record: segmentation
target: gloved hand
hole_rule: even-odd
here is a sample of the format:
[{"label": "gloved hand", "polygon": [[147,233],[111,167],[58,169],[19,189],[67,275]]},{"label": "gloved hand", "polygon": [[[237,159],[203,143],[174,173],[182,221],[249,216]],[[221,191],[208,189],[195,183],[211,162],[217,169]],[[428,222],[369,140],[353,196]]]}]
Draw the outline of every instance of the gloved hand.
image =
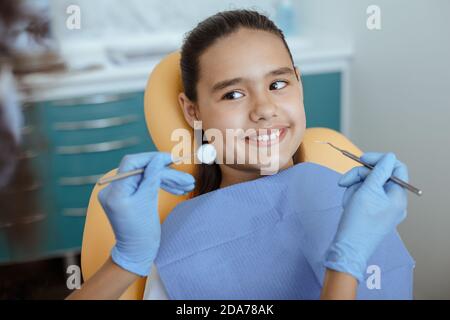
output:
[{"label": "gloved hand", "polygon": [[327,268],[351,274],[359,281],[363,280],[369,259],[386,235],[394,231],[397,225],[406,217],[407,201],[407,190],[391,181],[386,182],[391,174],[407,182],[408,178],[407,167],[397,159],[393,153],[384,154],[371,152],[363,155],[361,159],[375,166],[373,170],[360,166],[353,168],[340,178],[339,185],[346,188],[343,199],[343,206],[344,210],[333,242],[326,255],[325,264]]},{"label": "gloved hand", "polygon": [[171,155],[163,152],[149,152],[137,154],[128,155],[123,158],[118,169],[119,173],[131,171],[136,169],[145,168],[144,173],[112,182],[98,194],[99,200],[109,220],[115,235],[116,243],[111,252],[112,260],[121,267],[140,276],[146,276],[150,274],[151,266],[159,248],[161,232],[157,198],[159,187],[173,194],[180,195],[192,190],[195,184],[195,180],[190,174],[173,169],[167,166],[171,161]]}]

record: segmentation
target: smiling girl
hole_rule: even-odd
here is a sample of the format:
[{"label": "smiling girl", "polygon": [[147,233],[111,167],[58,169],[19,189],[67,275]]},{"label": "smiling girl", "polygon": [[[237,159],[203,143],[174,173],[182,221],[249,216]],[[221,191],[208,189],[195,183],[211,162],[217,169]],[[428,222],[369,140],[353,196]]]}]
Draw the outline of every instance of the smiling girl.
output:
[{"label": "smiling girl", "polygon": [[[254,11],[237,10],[221,12],[205,20],[189,33],[182,47],[180,64],[184,90],[178,97],[187,123],[194,128],[194,121],[201,121],[204,129],[215,128],[225,135],[226,129],[241,132],[237,137],[239,143],[233,144],[225,138],[222,142],[205,138],[217,149],[217,161],[212,165],[201,164],[196,179],[186,173],[165,166],[171,162],[170,154],[155,152],[126,156],[119,166],[119,173],[144,167],[144,174],[112,183],[99,193],[99,199],[114,230],[116,241],[111,257],[95,275],[68,298],[74,299],[101,298],[116,299],[140,276],[152,275],[152,281],[160,287],[150,287],[152,298],[167,298],[153,265],[160,245],[161,231],[157,206],[157,196],[159,187],[174,194],[183,194],[195,189],[194,195],[199,196],[261,178],[261,163],[252,163],[248,157],[250,148],[259,150],[277,146],[277,152],[270,154],[271,160],[277,162],[281,172],[296,166],[295,155],[302,141],[306,126],[300,71],[295,66],[288,46],[282,32],[265,16]],[[356,299],[358,283],[370,257],[381,242],[406,216],[406,191],[388,180],[391,174],[407,181],[407,167],[392,154],[366,153],[362,158],[376,167],[371,172],[363,167],[354,168],[341,178],[339,185],[346,188],[341,219],[336,235],[325,260],[326,271],[318,299]],[[225,161],[230,154],[245,156],[245,163]]]}]

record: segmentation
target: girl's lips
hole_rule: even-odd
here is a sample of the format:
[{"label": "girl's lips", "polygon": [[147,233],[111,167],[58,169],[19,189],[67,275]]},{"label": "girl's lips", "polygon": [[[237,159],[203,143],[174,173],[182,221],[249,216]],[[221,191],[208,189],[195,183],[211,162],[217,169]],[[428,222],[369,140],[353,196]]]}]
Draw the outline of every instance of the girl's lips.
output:
[{"label": "girl's lips", "polygon": [[245,137],[245,141],[247,144],[254,145],[260,147],[264,147],[273,145],[281,142],[284,138],[285,137],[288,130],[288,126],[283,128],[279,128],[279,134],[275,139],[261,140],[255,140],[248,137],[249,136]]}]

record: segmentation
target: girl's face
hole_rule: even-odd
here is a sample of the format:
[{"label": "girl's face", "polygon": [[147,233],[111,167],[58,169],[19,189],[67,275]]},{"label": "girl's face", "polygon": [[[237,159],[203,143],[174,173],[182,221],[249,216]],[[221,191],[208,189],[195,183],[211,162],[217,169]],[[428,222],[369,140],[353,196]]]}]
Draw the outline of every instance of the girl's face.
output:
[{"label": "girl's face", "polygon": [[[217,149],[217,159],[226,166],[241,170],[261,170],[262,162],[249,161],[250,150],[259,150],[261,155],[262,148],[278,151],[268,153],[272,161],[278,161],[280,168],[292,164],[292,157],[301,143],[305,129],[305,118],[302,87],[298,70],[293,68],[289,54],[281,39],[270,32],[240,28],[237,32],[220,39],[207,49],[200,57],[199,80],[197,84],[197,102],[193,103],[182,93],[180,99],[187,121],[193,126],[193,120],[201,120],[203,129],[208,139]],[[219,130],[223,137],[222,141],[208,137],[209,128]],[[227,129],[232,129],[235,134],[232,142],[227,137]],[[227,157],[233,156],[234,162],[227,163]],[[245,164],[237,161],[244,154]],[[257,135],[261,135],[259,142]]]}]

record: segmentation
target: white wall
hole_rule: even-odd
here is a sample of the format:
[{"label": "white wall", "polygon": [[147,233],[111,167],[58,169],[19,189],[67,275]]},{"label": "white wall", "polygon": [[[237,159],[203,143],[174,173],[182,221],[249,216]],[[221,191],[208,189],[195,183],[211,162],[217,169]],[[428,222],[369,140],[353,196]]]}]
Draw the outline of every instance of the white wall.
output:
[{"label": "white wall", "polygon": [[[187,32],[203,19],[219,11],[245,7],[255,8],[270,15],[274,10],[275,1],[271,0],[240,0],[236,1],[208,0],[196,0],[192,1],[176,0],[127,0],[125,4],[123,0],[39,0],[43,1],[49,1],[52,11],[52,27],[56,38],[66,40],[85,40],[103,38],[108,36],[127,37],[142,33],[173,32]],[[68,16],[66,10],[69,5],[78,5],[81,12],[81,30],[70,30],[66,28],[66,20]]]},{"label": "white wall", "polygon": [[[424,194],[421,198],[409,193],[409,216],[399,229],[404,240],[417,263],[415,274],[415,298],[434,299],[450,298],[450,169],[448,165],[450,156],[450,0],[417,0],[413,1],[399,0],[394,1],[382,0],[369,1],[363,0],[309,0],[296,2],[301,34],[308,36],[332,35],[352,41],[355,53],[351,73],[350,114],[350,137],[363,151],[393,151],[408,165],[411,183],[423,189]],[[366,28],[366,8],[373,3],[381,8],[381,30],[371,31]]]}]

